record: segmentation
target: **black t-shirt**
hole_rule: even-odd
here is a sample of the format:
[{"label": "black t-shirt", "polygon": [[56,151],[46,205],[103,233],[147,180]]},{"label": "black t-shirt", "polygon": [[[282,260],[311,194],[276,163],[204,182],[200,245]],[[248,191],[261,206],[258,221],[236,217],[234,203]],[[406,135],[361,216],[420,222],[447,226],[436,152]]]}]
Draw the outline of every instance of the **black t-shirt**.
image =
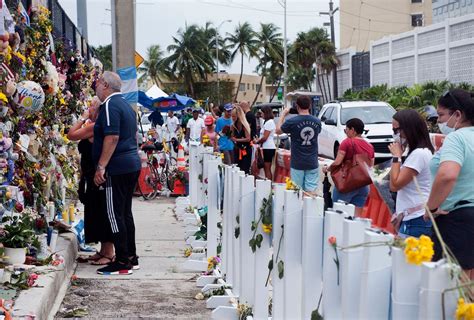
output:
[{"label": "black t-shirt", "polygon": [[250,126],[251,131],[250,133],[251,135],[251,139],[253,139],[258,136],[257,129],[257,121],[255,116],[253,112],[249,111],[246,114],[246,119]]}]

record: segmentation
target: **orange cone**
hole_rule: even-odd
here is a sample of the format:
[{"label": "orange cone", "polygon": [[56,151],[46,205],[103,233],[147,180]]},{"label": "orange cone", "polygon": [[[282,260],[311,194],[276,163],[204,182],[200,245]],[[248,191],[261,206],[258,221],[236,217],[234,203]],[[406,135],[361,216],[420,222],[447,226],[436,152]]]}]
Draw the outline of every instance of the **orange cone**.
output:
[{"label": "orange cone", "polygon": [[183,146],[180,143],[178,147],[177,163],[177,167],[179,171],[184,171],[186,168],[186,163],[185,159],[184,150]]}]

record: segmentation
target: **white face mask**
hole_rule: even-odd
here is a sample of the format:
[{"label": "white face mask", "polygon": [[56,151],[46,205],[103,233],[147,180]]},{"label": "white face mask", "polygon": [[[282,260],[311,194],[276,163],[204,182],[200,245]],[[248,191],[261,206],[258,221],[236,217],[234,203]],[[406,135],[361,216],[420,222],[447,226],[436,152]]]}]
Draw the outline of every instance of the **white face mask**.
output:
[{"label": "white face mask", "polygon": [[400,145],[404,146],[406,143],[406,139],[401,137],[400,134],[401,133],[396,133],[398,134],[393,134],[393,136],[394,142],[399,143],[400,143]]},{"label": "white face mask", "polygon": [[438,126],[442,134],[447,135],[450,133],[454,132],[457,124],[457,120],[456,122],[454,126],[455,127],[450,127],[449,128],[448,123],[454,115],[454,112],[449,119],[445,122],[441,123],[438,123]]}]

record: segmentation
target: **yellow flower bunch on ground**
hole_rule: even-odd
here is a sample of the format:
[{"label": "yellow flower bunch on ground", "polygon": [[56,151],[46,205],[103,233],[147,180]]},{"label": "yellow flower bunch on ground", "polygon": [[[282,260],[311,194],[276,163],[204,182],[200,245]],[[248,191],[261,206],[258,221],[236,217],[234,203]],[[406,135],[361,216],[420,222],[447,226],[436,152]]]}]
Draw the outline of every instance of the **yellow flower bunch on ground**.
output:
[{"label": "yellow flower bunch on ground", "polygon": [[427,262],[431,261],[433,254],[434,256],[433,243],[428,236],[422,235],[419,239],[412,237],[408,237],[405,241],[405,247],[404,254],[405,252],[406,261],[411,264],[419,265],[423,262]]},{"label": "yellow flower bunch on ground", "polygon": [[285,181],[286,185],[286,190],[293,190],[298,191],[299,189],[299,188],[288,176]]},{"label": "yellow flower bunch on ground", "polygon": [[189,257],[192,253],[192,248],[186,248],[184,251],[184,255],[185,257]]},{"label": "yellow flower bunch on ground", "polygon": [[262,228],[265,233],[270,234],[272,231],[272,224],[262,224]]},{"label": "yellow flower bunch on ground", "polygon": [[474,319],[474,303],[466,303],[464,299],[460,298],[458,301],[458,304],[456,312],[456,319],[459,320],[470,320]]},{"label": "yellow flower bunch on ground", "polygon": [[209,258],[208,259],[208,266],[207,270],[209,273],[212,272],[221,261],[221,260],[218,256],[214,256]]}]

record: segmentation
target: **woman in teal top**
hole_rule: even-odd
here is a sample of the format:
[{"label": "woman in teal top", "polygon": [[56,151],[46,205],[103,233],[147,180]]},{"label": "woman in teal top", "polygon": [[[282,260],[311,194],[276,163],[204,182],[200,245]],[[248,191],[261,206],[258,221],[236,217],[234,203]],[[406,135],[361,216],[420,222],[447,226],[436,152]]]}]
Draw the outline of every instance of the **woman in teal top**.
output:
[{"label": "woman in teal top", "polygon": [[[445,93],[438,101],[437,111],[439,128],[443,134],[447,135],[441,149],[434,155],[430,165],[434,179],[427,205],[429,209],[433,214],[443,239],[471,280],[474,278],[474,94],[460,89],[455,89]],[[435,252],[434,261],[438,260],[443,257],[438,237],[433,233],[433,240],[435,244]]]}]

